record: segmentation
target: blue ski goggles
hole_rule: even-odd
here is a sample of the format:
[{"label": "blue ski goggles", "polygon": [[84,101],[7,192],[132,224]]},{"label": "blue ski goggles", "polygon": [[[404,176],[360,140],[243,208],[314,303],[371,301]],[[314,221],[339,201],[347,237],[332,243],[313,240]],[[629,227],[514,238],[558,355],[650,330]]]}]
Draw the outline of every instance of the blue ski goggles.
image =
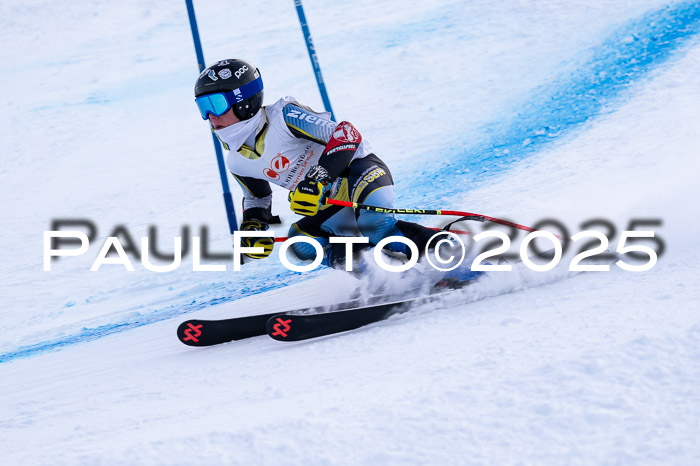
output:
[{"label": "blue ski goggles", "polygon": [[261,77],[260,77],[238,88],[228,92],[223,92],[204,95],[196,98],[195,101],[199,109],[201,115],[204,120],[208,120],[208,115],[211,114],[218,117],[225,113],[234,105],[257,94],[259,92],[263,90],[263,85]]}]

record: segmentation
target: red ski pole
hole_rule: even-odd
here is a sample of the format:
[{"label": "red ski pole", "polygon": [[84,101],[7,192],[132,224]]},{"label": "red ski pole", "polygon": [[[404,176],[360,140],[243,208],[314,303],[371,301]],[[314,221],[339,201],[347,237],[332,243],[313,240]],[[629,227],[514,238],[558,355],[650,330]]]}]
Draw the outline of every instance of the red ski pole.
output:
[{"label": "red ski pole", "polygon": [[347,201],[328,199],[326,203],[334,205],[385,213],[400,214],[431,215],[442,215],[463,217],[467,217],[471,220],[486,221],[503,225],[530,232],[538,230],[533,228],[504,220],[479,214],[467,212],[447,210],[410,209],[385,208]]},{"label": "red ski pole", "polygon": [[[474,220],[482,222],[487,221],[530,232],[537,231],[536,229],[523,225],[496,218],[468,212],[445,210],[413,209],[408,209],[386,208],[353,202],[330,199],[326,199],[327,204],[345,207],[350,207],[356,209],[361,209],[384,213],[399,214],[428,215],[441,215],[462,217],[466,220]],[[274,242],[282,242],[288,239],[287,237],[276,237]],[[470,234],[468,231],[454,230],[449,231],[459,234]],[[437,228],[431,228],[435,230],[440,230]]]}]

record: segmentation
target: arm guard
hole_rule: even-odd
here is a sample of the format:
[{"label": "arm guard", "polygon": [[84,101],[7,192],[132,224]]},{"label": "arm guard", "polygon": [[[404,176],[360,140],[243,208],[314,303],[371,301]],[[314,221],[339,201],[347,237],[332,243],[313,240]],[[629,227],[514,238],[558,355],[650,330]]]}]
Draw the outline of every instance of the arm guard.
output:
[{"label": "arm guard", "polygon": [[360,133],[354,127],[351,123],[344,121],[337,126],[330,139],[327,143],[319,161],[319,165],[325,169],[331,180],[335,180],[348,166],[353,158],[362,140]]},{"label": "arm guard", "polygon": [[333,182],[348,166],[355,154],[362,140],[361,136],[351,123],[344,121],[339,124],[319,116],[309,109],[298,104],[290,103],[285,106],[283,113],[285,122],[292,135],[325,146],[318,164],[325,169]]}]

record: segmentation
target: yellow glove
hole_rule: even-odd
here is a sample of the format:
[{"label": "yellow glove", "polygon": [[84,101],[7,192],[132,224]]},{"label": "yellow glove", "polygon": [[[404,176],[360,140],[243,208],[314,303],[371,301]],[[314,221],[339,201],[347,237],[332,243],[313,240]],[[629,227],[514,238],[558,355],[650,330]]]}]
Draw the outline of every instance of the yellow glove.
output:
[{"label": "yellow glove", "polygon": [[325,169],[319,166],[314,166],[310,171],[306,178],[297,184],[296,188],[289,194],[290,208],[297,214],[308,216],[314,216],[325,202],[330,192],[330,179]]},{"label": "yellow glove", "polygon": [[[240,244],[244,247],[260,247],[264,248],[264,252],[259,254],[253,253],[244,253],[242,254],[253,259],[263,259],[269,256],[273,249],[274,243],[274,239],[269,237],[260,238],[250,237],[243,237]],[[249,220],[242,222],[240,228],[241,231],[265,231],[269,229],[269,225],[264,222],[256,220]]]}]

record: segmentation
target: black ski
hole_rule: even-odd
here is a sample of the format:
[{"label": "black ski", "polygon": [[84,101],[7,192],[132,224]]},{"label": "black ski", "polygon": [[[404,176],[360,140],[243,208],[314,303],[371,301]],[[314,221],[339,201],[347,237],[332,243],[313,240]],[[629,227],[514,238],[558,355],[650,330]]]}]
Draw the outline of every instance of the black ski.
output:
[{"label": "black ski", "polygon": [[315,314],[305,314],[287,313],[274,315],[268,320],[266,325],[268,335],[272,338],[279,341],[299,341],[338,333],[353,330],[388,318],[393,315],[408,311],[412,305],[428,301],[432,297],[418,297],[409,299],[387,303],[368,305],[344,310]]},{"label": "black ski", "polygon": [[[281,314],[279,312],[217,320],[202,320],[196,319],[185,321],[178,326],[177,333],[178,339],[183,343],[190,346],[210,346],[238,340],[260,336],[266,334],[266,322],[273,317]],[[287,312],[302,313],[314,313],[334,311],[358,307],[362,303],[358,300],[353,300],[332,305],[293,310]],[[370,299],[370,303],[388,299],[384,296],[377,296]]]},{"label": "black ski", "polygon": [[[387,318],[392,315],[407,310],[410,305],[432,298],[420,290],[416,290],[412,298],[396,301],[396,296],[377,295],[365,300],[357,299],[336,304],[279,312],[217,320],[189,320],[180,324],[177,330],[178,339],[183,343],[190,346],[209,346],[269,334],[272,338],[282,341],[295,341],[352,330]],[[461,282],[454,280],[442,280],[432,287],[431,293],[461,288],[471,282]],[[292,317],[295,327],[290,333],[285,331],[278,333],[278,329],[284,329],[285,325],[274,318],[284,316],[285,321]],[[276,323],[281,327],[275,328]]]}]

